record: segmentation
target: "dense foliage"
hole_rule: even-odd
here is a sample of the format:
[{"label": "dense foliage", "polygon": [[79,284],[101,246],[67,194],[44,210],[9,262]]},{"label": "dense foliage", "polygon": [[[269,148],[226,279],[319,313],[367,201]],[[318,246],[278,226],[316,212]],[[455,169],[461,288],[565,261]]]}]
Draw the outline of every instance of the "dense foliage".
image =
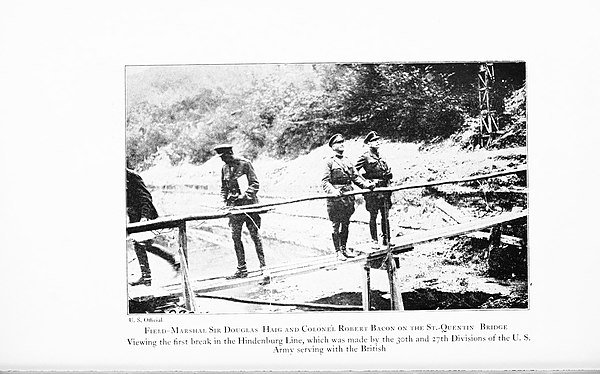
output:
[{"label": "dense foliage", "polygon": [[[446,138],[461,129],[466,118],[476,116],[479,110],[477,92],[477,71],[479,63],[457,64],[329,64],[307,65],[253,65],[166,67],[156,68],[127,77],[127,155],[130,166],[143,168],[150,165],[158,151],[167,154],[173,164],[183,161],[202,163],[213,155],[212,149],[217,143],[232,142],[246,156],[252,158],[264,153],[280,157],[292,157],[321,145],[334,133],[339,132],[349,137],[362,136],[372,129],[391,139],[409,141],[432,141]],[[524,85],[524,63],[514,63],[501,66],[493,98],[493,104],[506,124],[519,127],[522,131],[513,133],[524,137],[525,123],[518,123],[521,118],[513,102],[512,113],[505,113],[504,101]]]}]

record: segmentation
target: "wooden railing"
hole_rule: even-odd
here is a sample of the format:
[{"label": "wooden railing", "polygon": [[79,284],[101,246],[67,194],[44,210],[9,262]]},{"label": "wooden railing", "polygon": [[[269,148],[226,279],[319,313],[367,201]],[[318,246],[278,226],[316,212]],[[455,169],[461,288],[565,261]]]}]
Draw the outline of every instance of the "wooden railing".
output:
[{"label": "wooden railing", "polygon": [[[319,194],[275,202],[234,207],[229,207],[213,213],[178,216],[165,216],[154,220],[127,224],[127,234],[170,228],[178,228],[179,246],[178,250],[181,260],[181,271],[184,303],[186,308],[191,312],[195,311],[194,295],[189,275],[187,245],[187,229],[186,225],[187,221],[222,219],[238,214],[259,213],[264,213],[277,206],[297,203],[305,201],[325,199],[335,197],[328,194]],[[392,193],[397,191],[448,184],[460,183],[493,178],[514,174],[526,172],[527,166],[521,167],[484,175],[461,178],[415,183],[396,186],[377,188],[372,190],[366,189],[354,190],[340,196],[347,196],[383,192]],[[393,257],[394,252],[407,248],[421,241],[416,237],[414,243],[410,242],[405,243],[401,246],[390,246],[386,249],[373,252],[364,259],[371,260],[384,257],[387,262],[388,275],[390,284],[392,310],[402,310],[403,306],[399,291],[396,272],[397,266]],[[520,218],[527,215],[527,211],[510,214],[499,220],[491,220],[489,225],[485,224],[457,225],[458,230],[448,230],[455,235],[465,232],[473,231],[499,223]],[[439,233],[424,233],[427,240],[444,237],[447,230],[441,229]],[[390,206],[384,208],[389,211]],[[386,242],[390,243],[389,237]]]}]

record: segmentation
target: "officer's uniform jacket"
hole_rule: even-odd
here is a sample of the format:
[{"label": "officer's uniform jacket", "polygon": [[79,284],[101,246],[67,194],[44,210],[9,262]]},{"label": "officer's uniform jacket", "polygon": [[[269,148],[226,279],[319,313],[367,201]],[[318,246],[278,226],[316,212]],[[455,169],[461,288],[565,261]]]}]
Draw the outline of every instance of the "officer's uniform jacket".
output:
[{"label": "officer's uniform jacket", "polygon": [[356,170],[360,170],[362,168],[364,171],[363,177],[376,183],[376,187],[386,187],[393,176],[391,170],[385,161],[381,158],[379,154],[371,149],[370,149],[361,155],[355,165]]},{"label": "officer's uniform jacket", "polygon": [[[257,193],[259,189],[259,182],[251,162],[243,158],[239,158],[235,157],[232,163],[223,165],[221,175],[221,196],[226,205],[231,206],[246,205],[258,203]],[[240,187],[238,182],[238,178],[244,175],[247,177],[248,187],[246,191],[240,191]],[[245,193],[247,199],[235,199],[235,197],[241,195],[241,193]]]},{"label": "officer's uniform jacket", "polygon": [[142,178],[136,173],[129,169],[126,169],[126,197],[127,213],[129,217],[129,223],[139,222],[142,218],[146,218],[150,220],[155,219],[158,217],[157,211],[153,204],[151,194],[146,187]]},{"label": "officer's uniform jacket", "polygon": [[363,188],[368,188],[368,182],[362,177],[358,173],[356,169],[349,159],[342,155],[336,154],[326,160],[325,169],[322,178],[322,187],[325,192],[329,194],[335,194],[340,191],[345,192],[352,190],[352,182]]}]

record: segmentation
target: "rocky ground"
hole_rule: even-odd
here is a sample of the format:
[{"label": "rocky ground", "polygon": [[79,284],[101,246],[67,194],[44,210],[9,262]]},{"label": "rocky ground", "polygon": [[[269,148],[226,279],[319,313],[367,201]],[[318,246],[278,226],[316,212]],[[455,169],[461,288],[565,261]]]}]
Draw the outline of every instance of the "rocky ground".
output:
[{"label": "rocky ground", "polygon": [[[527,279],[526,221],[503,225],[503,233],[524,239],[525,247],[503,244],[486,257],[487,239],[462,237],[439,240],[416,246],[413,251],[401,255],[400,276],[404,305],[406,310],[496,308],[526,308],[528,304]],[[394,237],[455,224],[455,219],[438,208],[441,201],[451,205],[467,220],[491,216],[505,212],[527,208],[526,178],[520,174],[481,181],[407,190],[394,193],[390,220]],[[402,184],[458,178],[500,171],[527,164],[526,149],[522,147],[493,150],[466,150],[458,138],[433,146],[399,143],[384,143],[380,152],[388,161],[394,173],[394,184]],[[263,216],[262,234],[265,239],[265,252],[269,265],[277,265],[331,253],[330,234],[324,201],[312,201],[283,206]],[[221,160],[215,158],[200,166],[183,165],[174,168],[163,162],[142,174],[153,193],[157,207],[162,215],[212,212],[219,204],[218,194]],[[301,275],[266,285],[245,287],[218,293],[223,296],[306,303],[361,305],[362,270],[359,265],[348,265],[332,270]],[[323,159],[331,151],[326,147],[321,147],[306,155],[290,160],[258,159],[253,163],[260,179],[262,202],[276,201],[319,193]],[[191,222],[188,227],[190,272],[194,278],[228,275],[235,270],[235,260],[226,220]],[[210,313],[281,312],[306,308],[253,305],[228,301],[199,299],[200,311]],[[364,208],[362,198],[358,198],[349,240],[349,245],[357,245],[368,240],[368,214]],[[372,270],[373,309],[389,309],[389,286],[386,271]],[[157,286],[177,281],[169,267],[158,259],[151,258]],[[346,154],[352,161],[364,150],[360,141],[352,140],[347,143]],[[258,266],[251,242],[245,236],[247,258],[250,269]],[[176,248],[175,232],[162,232],[159,240],[171,248]],[[139,271],[134,255],[130,257],[130,276],[135,277]]]}]

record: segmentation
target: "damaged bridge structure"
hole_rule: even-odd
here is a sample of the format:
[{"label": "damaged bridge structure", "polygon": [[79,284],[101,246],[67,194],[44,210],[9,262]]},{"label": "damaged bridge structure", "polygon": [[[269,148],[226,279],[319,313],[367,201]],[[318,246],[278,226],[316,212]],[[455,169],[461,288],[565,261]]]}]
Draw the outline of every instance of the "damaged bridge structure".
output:
[{"label": "damaged bridge structure", "polygon": [[[176,299],[178,312],[197,313],[201,309],[199,303],[211,298],[245,303],[303,307],[332,310],[372,310],[371,273],[372,269],[382,269],[387,272],[391,310],[404,310],[399,273],[403,267],[401,254],[414,251],[417,245],[446,238],[466,236],[477,237],[488,241],[490,249],[498,245],[500,241],[511,241],[513,245],[526,245],[521,239],[501,234],[503,224],[513,221],[527,219],[528,213],[527,209],[506,212],[490,217],[475,219],[467,219],[451,212],[452,206],[440,202],[440,209],[453,218],[453,224],[438,228],[420,231],[394,238],[393,244],[389,237],[386,246],[375,249],[367,243],[354,247],[358,256],[341,261],[334,254],[312,257],[250,272],[246,278],[228,279],[224,276],[208,277],[190,273],[188,250],[188,223],[196,221],[219,220],[226,219],[235,214],[266,213],[276,210],[278,206],[295,204],[306,201],[329,199],[331,195],[319,194],[274,202],[237,207],[208,214],[177,216],[165,216],[154,220],[127,224],[127,235],[165,229],[176,229],[178,239],[178,254],[181,264],[180,281],[159,288],[139,286],[128,288],[129,303],[142,303],[160,299]],[[303,274],[330,270],[358,264],[362,272],[362,289],[358,290],[362,296],[362,305],[327,305],[303,302],[286,302],[275,300],[263,300],[232,298],[213,294],[218,291],[253,285],[267,284],[276,285],[279,280]],[[494,173],[460,178],[407,184],[368,190],[355,190],[343,195],[354,195],[374,193],[393,193],[405,190],[471,182],[528,172],[525,165],[516,168]],[[482,232],[490,227],[492,232]],[[388,210],[392,207],[384,207]]]}]

